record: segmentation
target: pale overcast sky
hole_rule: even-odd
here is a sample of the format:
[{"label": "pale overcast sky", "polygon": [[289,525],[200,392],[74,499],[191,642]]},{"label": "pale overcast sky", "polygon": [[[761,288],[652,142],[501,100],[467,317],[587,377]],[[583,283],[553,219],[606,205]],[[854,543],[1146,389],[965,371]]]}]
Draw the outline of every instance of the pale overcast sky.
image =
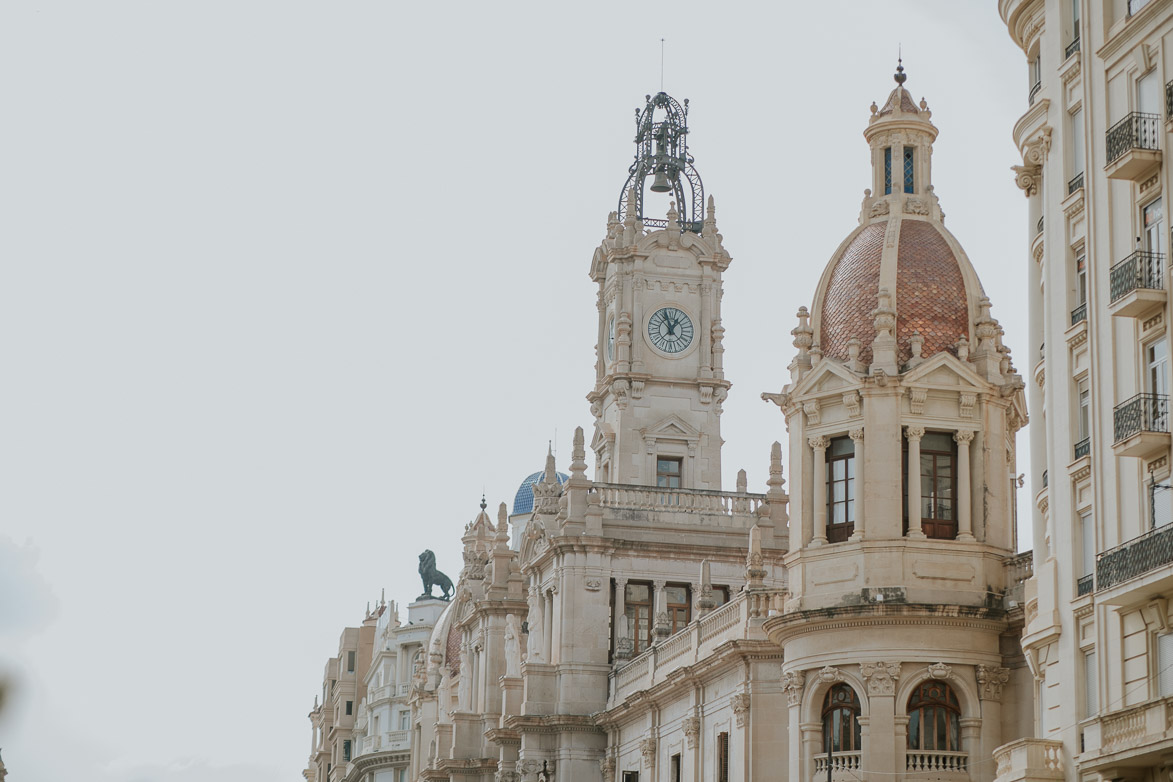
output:
[{"label": "pale overcast sky", "polygon": [[[459,534],[485,492],[492,506],[511,497],[556,435],[563,470],[574,426],[588,426],[597,314],[588,268],[633,156],[633,110],[660,87],[660,37],[666,38],[664,89],[690,101],[691,148],[734,262],[724,278],[725,371],[734,384],[723,420],[725,484],[744,466],[753,491],[764,491],[770,442],[786,438],[782,414],[758,397],[785,384],[796,308],[809,304],[821,269],[855,223],[869,171],[863,132],[871,104],[890,92],[899,43],[915,97],[926,96],[938,128],[933,180],[952,229],[978,269],[1025,377],[1027,203],[1013,183],[1011,127],[1027,105],[1026,65],[988,0],[936,2],[638,3],[485,3],[7,0],[0,5],[0,499],[0,673],[17,683],[0,721],[0,745],[12,779],[21,782],[294,782],[310,752],[308,713],[339,635],[381,591],[405,603],[420,592],[416,554],[431,547],[450,576],[459,572]],[[1029,474],[1026,437],[1020,438],[1020,470]]]}]

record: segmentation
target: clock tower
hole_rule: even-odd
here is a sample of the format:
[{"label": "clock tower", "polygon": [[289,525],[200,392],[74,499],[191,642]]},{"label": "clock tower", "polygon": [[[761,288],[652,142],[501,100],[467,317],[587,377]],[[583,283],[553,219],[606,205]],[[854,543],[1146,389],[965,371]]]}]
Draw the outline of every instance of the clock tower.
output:
[{"label": "clock tower", "polygon": [[[597,304],[599,314],[596,385],[588,396],[595,419],[596,480],[603,483],[718,490],[721,482],[720,414],[730,385],[723,375],[721,314],[722,274],[731,260],[717,231],[713,198],[705,200],[703,187],[687,148],[687,99],[682,105],[664,92],[648,97],[644,110],[636,112],[636,154],[616,212],[610,213],[606,237],[594,254],[590,275],[599,287]],[[667,218],[645,218],[646,190],[667,195]]]}]

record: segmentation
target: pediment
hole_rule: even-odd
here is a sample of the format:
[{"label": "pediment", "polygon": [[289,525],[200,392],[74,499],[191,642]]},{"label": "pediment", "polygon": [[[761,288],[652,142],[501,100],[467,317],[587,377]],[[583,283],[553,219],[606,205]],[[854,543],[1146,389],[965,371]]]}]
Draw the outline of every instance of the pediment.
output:
[{"label": "pediment", "polygon": [[860,378],[837,361],[824,359],[798,383],[790,394],[792,398],[817,395],[847,388],[859,388],[862,384]]},{"label": "pediment", "polygon": [[937,354],[920,365],[905,373],[902,378],[902,384],[906,386],[917,386],[946,388],[951,387],[961,390],[971,390],[975,391],[988,390],[991,386],[968,365],[947,352]]},{"label": "pediment", "polygon": [[700,438],[700,431],[692,426],[675,414],[670,414],[655,424],[645,428],[641,432],[645,440],[651,439],[682,440],[696,443]]},{"label": "pediment", "polygon": [[599,452],[606,447],[607,443],[614,440],[614,431],[612,426],[608,423],[596,423],[594,430],[594,434],[590,446],[592,450]]}]

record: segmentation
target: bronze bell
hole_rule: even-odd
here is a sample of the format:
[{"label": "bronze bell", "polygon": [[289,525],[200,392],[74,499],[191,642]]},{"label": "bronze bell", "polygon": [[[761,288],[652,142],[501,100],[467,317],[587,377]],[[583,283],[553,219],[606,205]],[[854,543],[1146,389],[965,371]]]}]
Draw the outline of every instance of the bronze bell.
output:
[{"label": "bronze bell", "polygon": [[662,168],[656,171],[653,183],[650,187],[651,191],[659,193],[669,192],[673,191],[671,185]]}]

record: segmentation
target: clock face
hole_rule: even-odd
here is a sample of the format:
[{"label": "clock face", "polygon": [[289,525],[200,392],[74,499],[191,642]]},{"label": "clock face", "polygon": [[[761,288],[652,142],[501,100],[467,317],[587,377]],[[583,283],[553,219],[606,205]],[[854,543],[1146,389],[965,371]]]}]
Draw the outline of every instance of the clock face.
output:
[{"label": "clock face", "polygon": [[693,325],[688,315],[678,308],[672,307],[663,307],[655,312],[651,317],[648,324],[648,335],[653,346],[664,353],[675,354],[684,351],[692,342],[694,331]]},{"label": "clock face", "polygon": [[608,330],[607,343],[606,348],[608,361],[613,360],[614,356],[615,328],[615,320],[612,316],[609,321]]}]

